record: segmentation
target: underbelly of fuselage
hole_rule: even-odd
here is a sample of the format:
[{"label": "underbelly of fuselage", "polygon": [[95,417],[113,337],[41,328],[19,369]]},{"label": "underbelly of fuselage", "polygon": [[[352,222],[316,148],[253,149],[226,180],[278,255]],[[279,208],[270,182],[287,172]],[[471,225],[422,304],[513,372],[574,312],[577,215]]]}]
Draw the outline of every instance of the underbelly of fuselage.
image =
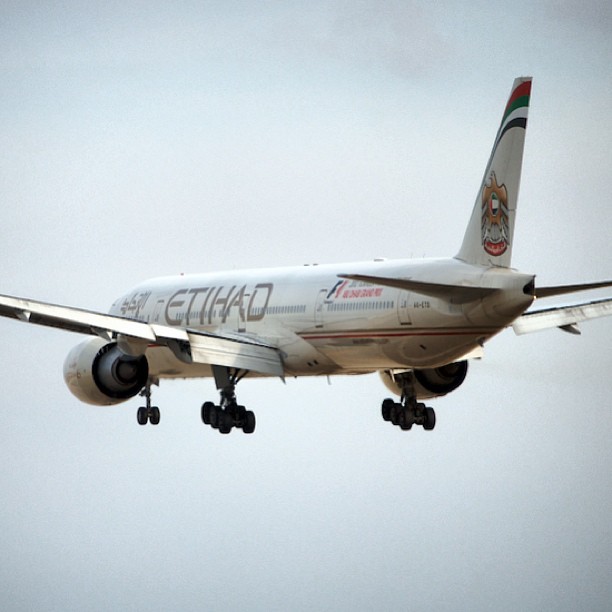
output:
[{"label": "underbelly of fuselage", "polygon": [[353,332],[327,332],[304,335],[306,340],[343,370],[378,370],[404,368],[425,368],[438,367],[459,360],[468,353],[479,347],[497,331],[489,330],[450,328],[446,329],[414,330],[416,329],[390,330],[373,333]]},{"label": "underbelly of fuselage", "polygon": [[[429,368],[438,367],[461,359],[467,354],[479,347],[499,330],[487,329],[449,328],[445,329],[390,329],[373,332],[355,331],[312,331],[299,334],[321,357],[313,366],[312,350],[301,360],[294,355],[285,365],[287,376],[333,375],[367,373],[379,370],[410,368]],[[161,378],[186,378],[213,377],[210,364],[187,363],[177,358],[169,348],[154,345],[146,351],[151,376]],[[266,376],[252,371],[248,377]],[[283,346],[278,348],[283,354]]]}]

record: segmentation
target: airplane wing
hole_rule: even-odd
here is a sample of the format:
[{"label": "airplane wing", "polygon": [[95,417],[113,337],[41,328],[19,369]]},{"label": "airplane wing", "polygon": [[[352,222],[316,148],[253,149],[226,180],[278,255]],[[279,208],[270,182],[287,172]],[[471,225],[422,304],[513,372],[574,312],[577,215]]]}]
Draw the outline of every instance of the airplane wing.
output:
[{"label": "airplane wing", "polygon": [[554,307],[528,312],[519,317],[512,325],[514,332],[518,335],[539,331],[556,327],[570,333],[581,334],[576,325],[580,322],[595,318],[612,315],[612,297],[573,305]]},{"label": "airplane wing", "polygon": [[97,335],[109,341],[118,335],[129,337],[168,347],[181,359],[195,363],[203,363],[243,369],[276,376],[284,376],[284,370],[279,351],[273,346],[254,338],[205,332],[177,327],[152,324],[107,314],[10,296],[0,295],[0,316],[11,318],[31,323],[89,335]]}]

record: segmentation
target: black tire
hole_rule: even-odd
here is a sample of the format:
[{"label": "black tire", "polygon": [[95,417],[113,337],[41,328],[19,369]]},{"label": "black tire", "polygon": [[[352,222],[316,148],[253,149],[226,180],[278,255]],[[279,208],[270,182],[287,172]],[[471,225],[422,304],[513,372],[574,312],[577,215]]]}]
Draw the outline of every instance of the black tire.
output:
[{"label": "black tire", "polygon": [[391,409],[390,414],[390,422],[396,426],[400,424],[401,415],[405,408],[399,403],[394,403]]},{"label": "black tire", "polygon": [[140,426],[145,425],[146,425],[149,419],[147,409],[144,407],[140,407],[137,412],[137,420]]},{"label": "black tire", "polygon": [[399,414],[399,426],[402,430],[407,431],[411,429],[413,424],[412,416],[408,414],[407,410],[402,410]]},{"label": "black tire", "polygon": [[158,407],[154,406],[155,407],[151,407],[149,415],[149,420],[152,425],[158,425],[160,421],[160,411]]},{"label": "black tire", "polygon": [[244,419],[243,424],[243,432],[246,434],[252,434],[255,430],[256,424],[256,420],[254,412],[250,411],[245,411]]},{"label": "black tire", "polygon": [[202,405],[201,412],[201,417],[204,424],[210,425],[211,423],[212,412],[214,411],[215,407],[214,402],[206,402]]},{"label": "black tire", "polygon": [[424,430],[428,430],[429,431],[434,429],[436,422],[436,417],[434,409],[426,406],[425,411],[425,421],[423,425]]},{"label": "black tire", "polygon": [[381,410],[383,420],[390,421],[392,412],[393,406],[395,402],[391,398],[387,398],[383,400]]},{"label": "black tire", "polygon": [[209,423],[212,428],[217,429],[219,425],[221,410],[219,406],[212,405],[214,406],[210,410],[210,423]]},{"label": "black tire", "polygon": [[227,413],[219,410],[218,419],[218,429],[221,434],[230,434],[233,424],[233,420],[231,416]]}]

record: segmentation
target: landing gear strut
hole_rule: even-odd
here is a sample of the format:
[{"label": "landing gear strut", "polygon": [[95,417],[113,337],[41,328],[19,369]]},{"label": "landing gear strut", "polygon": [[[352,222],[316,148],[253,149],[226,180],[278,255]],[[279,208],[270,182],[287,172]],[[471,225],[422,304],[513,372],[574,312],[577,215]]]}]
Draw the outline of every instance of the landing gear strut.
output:
[{"label": "landing gear strut", "polygon": [[420,425],[426,430],[433,430],[436,422],[436,417],[433,408],[427,406],[423,403],[417,401],[414,383],[414,376],[412,372],[407,372],[396,375],[395,379],[399,384],[402,390],[401,402],[399,403],[389,398],[383,400],[381,410],[383,419],[390,422],[404,430],[410,430],[414,424]]},{"label": "landing gear strut", "polygon": [[235,427],[243,430],[246,435],[254,432],[256,424],[255,414],[237,403],[235,389],[238,382],[247,375],[249,371],[213,366],[213,373],[217,387],[220,392],[220,404],[216,406],[213,402],[207,401],[202,405],[201,414],[203,422],[223,434],[228,434]]},{"label": "landing gear strut", "polygon": [[160,409],[156,406],[151,406],[151,385],[157,383],[149,380],[139,395],[145,398],[146,406],[138,408],[137,415],[137,420],[140,425],[146,425],[148,421],[153,425],[158,425],[160,421]]}]

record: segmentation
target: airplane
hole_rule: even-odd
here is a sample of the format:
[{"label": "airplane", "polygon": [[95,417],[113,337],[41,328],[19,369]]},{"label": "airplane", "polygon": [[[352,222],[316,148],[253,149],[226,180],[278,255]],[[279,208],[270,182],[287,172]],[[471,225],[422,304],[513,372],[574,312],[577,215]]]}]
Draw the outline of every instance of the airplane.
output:
[{"label": "airplane", "polygon": [[510,326],[518,335],[554,327],[576,334],[578,322],[612,314],[612,297],[572,305],[529,310],[537,299],[612,286],[612,281],[537,288],[534,275],[511,269],[511,256],[532,77],[520,77],[514,81],[461,245],[455,257],[418,260],[386,260],[173,276],[146,280],[115,301],[108,314],[11,296],[0,296],[0,316],[92,336],[72,349],[64,363],[64,379],[69,389],[80,401],[99,406],[115,405],[140,395],[146,404],[136,410],[139,425],[160,423],[160,409],[151,402],[151,387],[164,379],[213,378],[220,397],[219,402],[205,401],[200,409],[203,422],[226,435],[235,428],[251,435],[257,426],[254,412],[237,403],[236,386],[245,377],[281,377],[351,375],[378,372],[389,391],[400,398],[384,398],[381,407],[382,418],[405,431],[417,425],[431,431],[437,422],[434,410],[423,402],[456,390],[467,376],[468,360],[482,356],[484,344]]}]

